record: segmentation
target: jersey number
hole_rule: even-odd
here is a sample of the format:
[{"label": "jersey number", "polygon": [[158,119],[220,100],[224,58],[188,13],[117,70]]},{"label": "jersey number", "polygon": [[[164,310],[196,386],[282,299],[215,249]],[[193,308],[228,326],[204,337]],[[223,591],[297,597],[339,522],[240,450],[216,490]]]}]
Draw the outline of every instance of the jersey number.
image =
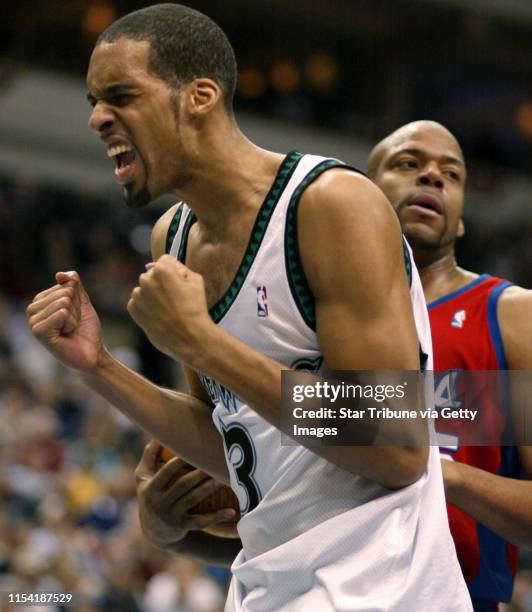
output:
[{"label": "jersey number", "polygon": [[256,454],[249,434],[245,428],[239,424],[233,424],[226,428],[222,428],[223,436],[228,458],[235,471],[238,483],[246,491],[247,499],[246,507],[242,509],[242,513],[247,513],[254,509],[258,504],[261,499],[260,491],[253,477],[256,466]]}]

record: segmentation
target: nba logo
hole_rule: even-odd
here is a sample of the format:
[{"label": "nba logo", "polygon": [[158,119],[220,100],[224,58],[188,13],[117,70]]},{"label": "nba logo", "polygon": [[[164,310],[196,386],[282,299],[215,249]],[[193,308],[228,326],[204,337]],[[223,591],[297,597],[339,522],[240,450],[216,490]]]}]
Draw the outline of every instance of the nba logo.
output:
[{"label": "nba logo", "polygon": [[262,318],[268,316],[268,308],[267,293],[266,286],[260,284],[257,288],[257,316]]},{"label": "nba logo", "polygon": [[451,326],[457,328],[462,328],[465,320],[466,318],[466,314],[465,310],[458,310],[454,315],[451,322]]}]

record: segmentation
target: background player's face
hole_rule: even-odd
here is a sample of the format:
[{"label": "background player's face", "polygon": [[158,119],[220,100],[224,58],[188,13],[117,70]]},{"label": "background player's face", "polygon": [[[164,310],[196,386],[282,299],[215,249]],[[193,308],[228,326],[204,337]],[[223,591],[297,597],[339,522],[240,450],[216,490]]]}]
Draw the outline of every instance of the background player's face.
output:
[{"label": "background player's face", "polygon": [[93,50],[87,75],[88,97],[93,109],[88,126],[101,137],[109,155],[115,161],[115,177],[123,187],[123,193],[127,204],[132,207],[144,206],[153,199],[174,189],[182,151],[179,134],[177,93],[164,81],[148,71],[150,43],[143,41],[136,41],[123,37],[112,43],[101,43]]},{"label": "background player's face", "polygon": [[389,140],[374,180],[387,196],[398,214],[403,231],[413,248],[436,251],[446,247],[452,247],[457,237],[463,234],[463,225],[461,221],[464,194],[465,168],[462,153],[454,138],[445,130],[436,126],[426,126],[413,129],[400,130]]}]

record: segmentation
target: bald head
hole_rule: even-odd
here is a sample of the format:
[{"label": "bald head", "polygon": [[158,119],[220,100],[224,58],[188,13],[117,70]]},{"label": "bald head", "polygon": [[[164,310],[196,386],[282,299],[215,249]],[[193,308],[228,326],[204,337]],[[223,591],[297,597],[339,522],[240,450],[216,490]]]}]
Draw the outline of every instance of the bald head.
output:
[{"label": "bald head", "polygon": [[414,255],[418,264],[420,253],[424,262],[429,264],[446,254],[452,253],[455,240],[464,233],[462,214],[466,173],[463,154],[460,146],[453,134],[442,125],[433,121],[416,121],[399,128],[376,145],[369,155],[368,164],[368,174],[386,195],[397,213],[404,233],[414,249]]},{"label": "bald head", "polygon": [[443,143],[448,145],[449,149],[455,151],[457,157],[463,166],[465,166],[463,154],[460,146],[457,140],[451,132],[438,122],[427,120],[421,120],[406,124],[393,132],[378,143],[371,151],[368,158],[367,170],[370,178],[378,183],[378,176],[382,166],[383,161],[394,151],[400,148],[403,144],[415,139],[429,140]]}]

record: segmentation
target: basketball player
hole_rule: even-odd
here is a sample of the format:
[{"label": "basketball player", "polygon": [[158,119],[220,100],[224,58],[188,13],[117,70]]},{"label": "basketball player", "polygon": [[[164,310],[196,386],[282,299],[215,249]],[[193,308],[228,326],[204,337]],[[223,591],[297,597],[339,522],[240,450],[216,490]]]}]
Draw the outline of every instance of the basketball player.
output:
[{"label": "basketball player", "polygon": [[[457,266],[454,250],[455,241],[465,233],[462,216],[466,171],[462,151],[454,136],[440,124],[429,121],[418,121],[399,128],[376,146],[369,155],[368,173],[388,197],[399,217],[403,230],[412,248],[429,308],[433,345],[435,370],[464,369],[477,370],[532,369],[532,293],[499,278],[473,273]],[[484,446],[456,446],[442,450],[448,460],[442,461],[450,524],[460,561],[476,610],[497,610],[497,602],[510,602],[517,557],[517,546],[532,548],[532,482],[518,479],[521,468],[532,477],[532,447]],[[507,424],[494,397],[484,397],[484,423],[494,425],[501,436]]]},{"label": "basketball player", "polygon": [[471,604],[456,557],[446,519],[442,478],[437,449],[417,446],[333,447],[280,446],[281,371],[302,364],[352,370],[407,370],[420,368],[419,346],[430,359],[430,332],[417,272],[414,268],[409,291],[400,226],[385,197],[368,179],[337,161],[293,152],[285,156],[257,148],[238,130],[231,108],[236,76],[235,56],[223,32],[208,17],[178,4],[150,5],[116,21],[98,39],[86,75],[92,112],[89,124],[116,163],[115,174],[129,206],[140,207],[166,192],[180,199],[155,225],[152,240],[153,260],[129,300],[128,312],[157,348],[184,364],[190,386],[190,395],[160,389],[115,360],[103,345],[99,320],[76,272],[58,272],[56,285],[37,295],[27,311],[32,332],[62,363],[80,373],[86,383],[185,460],[234,487],[243,513],[238,528],[243,547],[233,564],[227,610],[470,610]]}]

